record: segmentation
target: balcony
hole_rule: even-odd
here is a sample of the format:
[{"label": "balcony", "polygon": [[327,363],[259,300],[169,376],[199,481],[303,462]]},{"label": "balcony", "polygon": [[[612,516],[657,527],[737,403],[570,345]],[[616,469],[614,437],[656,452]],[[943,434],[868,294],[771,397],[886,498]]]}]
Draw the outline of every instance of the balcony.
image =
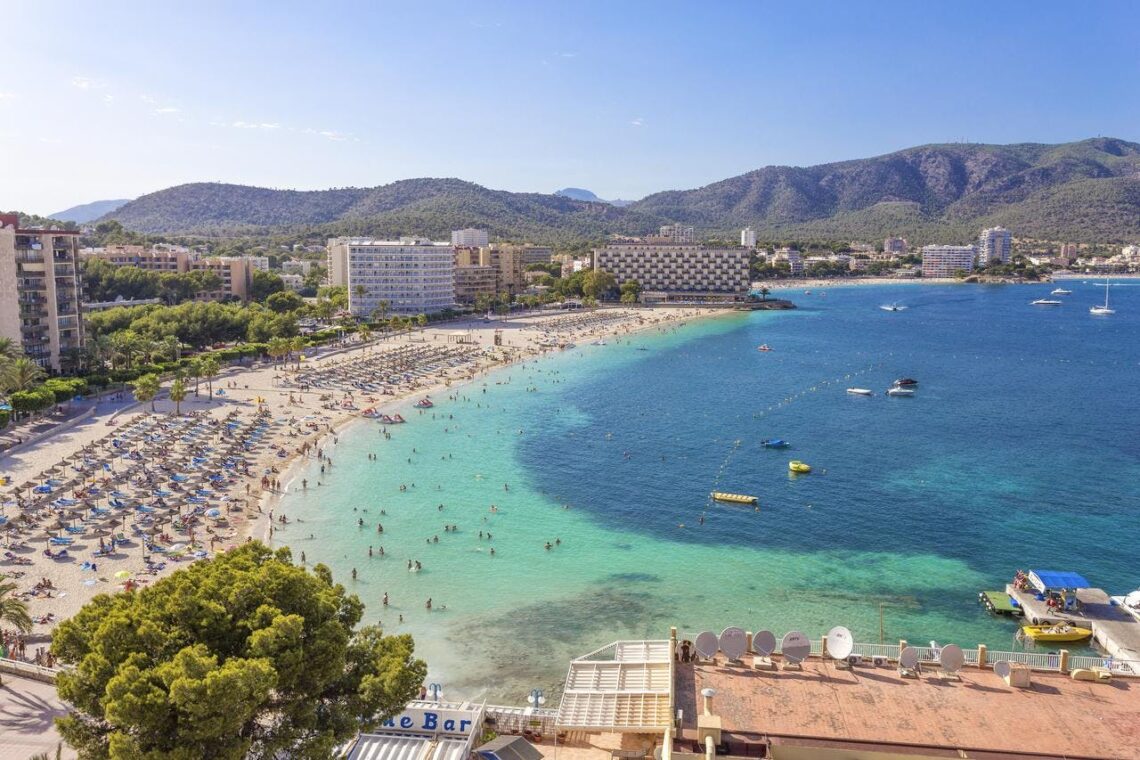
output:
[{"label": "balcony", "polygon": [[44,261],[44,257],[41,252],[24,249],[19,249],[16,257],[16,261],[22,263],[41,263]]}]

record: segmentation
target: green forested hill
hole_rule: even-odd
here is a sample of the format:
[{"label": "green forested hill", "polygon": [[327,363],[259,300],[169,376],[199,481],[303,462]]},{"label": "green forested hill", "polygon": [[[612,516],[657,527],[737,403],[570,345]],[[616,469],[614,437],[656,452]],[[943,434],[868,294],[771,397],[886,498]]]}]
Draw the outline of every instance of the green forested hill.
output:
[{"label": "green forested hill", "polygon": [[554,195],[497,191],[457,179],[411,179],[373,188],[346,188],[321,191],[291,191],[211,183],[182,185],[142,196],[106,216],[140,232],[221,235],[303,229],[312,233],[446,237],[450,230],[470,226],[488,228],[495,238],[567,243],[600,238],[608,234],[644,234],[669,221],[693,224],[705,235],[733,236],[742,226],[751,225],[763,239],[871,240],[890,234],[905,235],[915,242],[967,240],[983,225],[1004,224],[1018,236],[1106,242],[1140,239],[1140,145],[1112,138],[1099,138],[1060,145],[926,145],[872,158],[806,167],[767,167],[692,190],[660,192],[623,208]]}]

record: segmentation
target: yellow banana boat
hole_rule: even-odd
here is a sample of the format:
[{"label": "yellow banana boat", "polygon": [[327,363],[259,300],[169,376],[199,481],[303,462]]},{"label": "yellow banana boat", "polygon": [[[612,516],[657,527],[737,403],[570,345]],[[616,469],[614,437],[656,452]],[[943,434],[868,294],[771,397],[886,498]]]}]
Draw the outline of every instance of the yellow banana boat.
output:
[{"label": "yellow banana boat", "polygon": [[754,505],[758,503],[758,498],[754,496],[748,495],[720,492],[711,492],[710,496],[714,501],[722,502]]},{"label": "yellow banana boat", "polygon": [[810,465],[798,460],[793,460],[789,462],[789,471],[796,473],[809,473],[812,469]]}]

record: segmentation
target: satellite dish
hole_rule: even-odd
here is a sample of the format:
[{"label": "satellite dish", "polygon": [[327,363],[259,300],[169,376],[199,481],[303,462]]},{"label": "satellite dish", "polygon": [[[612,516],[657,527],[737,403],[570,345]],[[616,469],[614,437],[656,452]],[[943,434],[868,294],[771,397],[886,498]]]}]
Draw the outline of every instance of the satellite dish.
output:
[{"label": "satellite dish", "polygon": [[773,633],[767,630],[762,630],[755,634],[753,638],[753,650],[758,654],[764,657],[770,656],[776,650],[776,639]]},{"label": "satellite dish", "polygon": [[707,659],[712,659],[718,649],[718,639],[715,633],[711,631],[706,631],[699,634],[694,643],[697,654],[701,657]]},{"label": "satellite dish", "polygon": [[719,649],[731,660],[739,660],[747,649],[746,633],[742,628],[736,627],[727,627],[721,633],[719,639]]},{"label": "satellite dish", "polygon": [[853,650],[854,644],[850,630],[842,626],[836,626],[831,629],[827,635],[826,640],[828,655],[837,660],[846,660]]},{"label": "satellite dish", "polygon": [[899,667],[903,669],[910,670],[916,669],[919,659],[919,651],[913,647],[907,646],[901,652],[899,658]]},{"label": "satellite dish", "polygon": [[995,674],[1002,678],[1008,678],[1011,672],[1011,667],[1009,661],[999,661],[994,663],[993,668]]},{"label": "satellite dish", "polygon": [[962,650],[957,644],[949,644],[941,648],[940,657],[940,664],[942,669],[948,673],[955,674],[962,668],[965,663],[965,658]]},{"label": "satellite dish", "polygon": [[781,652],[785,659],[797,664],[803,662],[811,654],[811,642],[803,632],[793,631],[787,633],[783,638],[781,644]]}]

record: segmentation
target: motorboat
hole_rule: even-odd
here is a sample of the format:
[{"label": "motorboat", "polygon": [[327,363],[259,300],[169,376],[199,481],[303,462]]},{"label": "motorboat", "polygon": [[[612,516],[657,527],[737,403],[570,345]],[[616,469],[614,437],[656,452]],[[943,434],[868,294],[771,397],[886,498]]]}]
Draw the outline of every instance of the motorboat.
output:
[{"label": "motorboat", "polygon": [[1081,641],[1091,637],[1093,633],[1091,629],[1064,623],[1052,625],[1026,625],[1021,628],[1023,634],[1034,641],[1049,642],[1070,642]]},{"label": "motorboat", "polygon": [[714,500],[720,502],[739,504],[747,504],[754,505],[758,504],[758,499],[756,496],[715,491],[710,493],[710,497]]},{"label": "motorboat", "polygon": [[919,384],[917,380],[912,378],[899,378],[894,381],[893,385],[897,387],[913,387]]},{"label": "motorboat", "polygon": [[591,343],[591,345],[598,346],[603,346],[607,345],[605,341],[600,339]]},{"label": "motorboat", "polygon": [[798,460],[791,460],[788,465],[789,469],[792,473],[803,474],[810,473],[812,469],[808,464]]},{"label": "motorboat", "polygon": [[1072,291],[1067,289],[1061,288],[1059,287],[1051,291],[1051,295],[1068,295],[1072,294]]},{"label": "motorboat", "polygon": [[893,304],[882,305],[881,304],[879,308],[885,311],[894,312],[904,311],[907,307],[896,303],[891,303]]},{"label": "motorboat", "polygon": [[415,403],[415,407],[423,409],[432,408],[435,404],[428,398],[426,397]]},{"label": "motorboat", "polygon": [[773,350],[771,347],[766,344],[761,344],[763,345],[758,346],[757,350],[763,352],[768,352]]},{"label": "motorboat", "polygon": [[889,396],[906,397],[913,397],[916,391],[911,388],[907,388],[895,386],[888,389],[885,393]]},{"label": "motorboat", "polygon": [[761,445],[765,448],[770,448],[779,449],[786,448],[790,445],[789,442],[782,439],[766,439],[761,442]]},{"label": "motorboat", "polygon": [[869,389],[852,387],[845,389],[847,393],[852,395],[871,396],[873,395],[873,391]]},{"label": "motorboat", "polygon": [[1062,305],[1062,301],[1054,299],[1037,299],[1031,302],[1031,305],[1040,306],[1051,306]]},{"label": "motorboat", "polygon": [[1105,300],[1103,305],[1095,305],[1089,308],[1090,314],[1095,315],[1106,316],[1115,314],[1115,311],[1109,307],[1109,282],[1107,280],[1105,286]]}]

